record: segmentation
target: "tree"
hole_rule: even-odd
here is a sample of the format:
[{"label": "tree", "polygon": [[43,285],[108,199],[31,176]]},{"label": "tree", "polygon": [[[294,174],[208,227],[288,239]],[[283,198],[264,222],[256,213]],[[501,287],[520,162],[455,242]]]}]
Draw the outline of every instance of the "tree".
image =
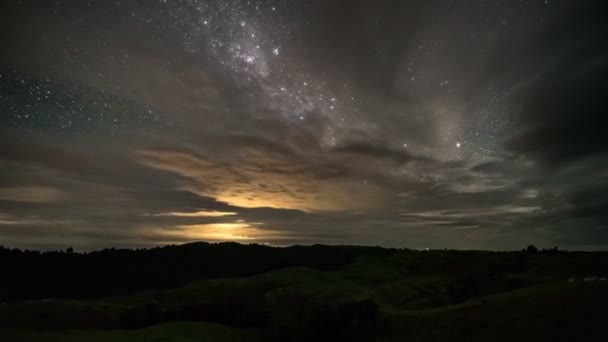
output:
[{"label": "tree", "polygon": [[538,252],[538,248],[537,247],[533,245],[529,245],[526,249],[527,252],[530,253],[536,253]]}]

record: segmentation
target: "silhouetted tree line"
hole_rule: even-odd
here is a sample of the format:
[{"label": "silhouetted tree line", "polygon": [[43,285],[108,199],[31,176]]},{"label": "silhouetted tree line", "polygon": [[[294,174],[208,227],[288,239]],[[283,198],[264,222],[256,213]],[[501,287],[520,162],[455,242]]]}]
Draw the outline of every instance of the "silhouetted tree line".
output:
[{"label": "silhouetted tree line", "polygon": [[[538,253],[539,251],[539,250],[536,246],[532,245],[530,245],[526,248],[522,250],[525,252],[532,253]],[[543,253],[555,253],[559,252],[557,245],[552,248],[543,248],[541,251]]]},{"label": "silhouetted tree line", "polygon": [[169,288],[176,287],[195,280],[213,278],[243,276],[257,274],[276,269],[295,266],[302,266],[320,270],[334,270],[343,267],[360,255],[370,255],[385,256],[393,253],[397,250],[374,247],[338,246],[296,246],[285,248],[276,248],[260,245],[242,245],[235,243],[223,243],[213,244],[200,242],[178,246],[171,246],[146,249],[108,249],[85,253],[77,253],[70,248],[65,251],[51,251],[45,252],[0,248],[0,301],[5,302],[52,298],[71,298],[78,299],[130,294],[138,291]]}]

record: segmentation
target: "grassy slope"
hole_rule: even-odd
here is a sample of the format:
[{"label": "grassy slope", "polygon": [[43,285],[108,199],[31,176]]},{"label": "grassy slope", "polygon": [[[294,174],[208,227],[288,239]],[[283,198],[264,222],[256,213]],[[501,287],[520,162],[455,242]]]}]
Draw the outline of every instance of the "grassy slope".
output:
[{"label": "grassy slope", "polygon": [[603,334],[598,330],[608,321],[608,282],[568,282],[569,274],[590,271],[575,263],[566,263],[559,267],[554,263],[568,261],[562,256],[552,259],[528,258],[522,272],[514,272],[521,264],[521,260],[511,260],[509,255],[492,256],[442,253],[417,255],[406,254],[388,258],[366,257],[357,260],[341,271],[325,272],[304,268],[289,268],[249,277],[199,281],[176,289],[141,293],[131,296],[91,301],[48,301],[0,305],[0,323],[9,328],[70,329],[94,329],[86,331],[68,331],[37,333],[13,333],[9,336],[7,330],[0,333],[19,341],[38,340],[63,340],[120,341],[120,338],[137,341],[190,340],[229,340],[237,337],[239,330],[203,323],[173,323],[133,331],[99,330],[116,328],[131,319],[153,325],[157,316],[167,320],[184,320],[184,312],[200,321],[215,321],[248,331],[252,324],[262,324],[266,322],[293,331],[302,330],[310,316],[350,303],[358,303],[372,298],[379,310],[378,326],[374,333],[380,340],[441,341],[445,339],[479,341],[521,340],[523,336],[539,340],[593,339]]},{"label": "grassy slope", "polygon": [[446,339],[462,341],[603,341],[605,336],[604,328],[608,321],[608,284],[582,284],[554,283],[509,292],[486,297],[484,304],[478,298],[459,305],[436,309],[412,312],[390,313],[387,317],[387,329],[390,333],[378,339],[386,341],[399,341],[406,335],[409,341],[445,341]]},{"label": "grassy slope", "polygon": [[206,341],[219,341],[217,342],[239,341],[239,332],[228,327],[216,324],[196,322],[181,322],[179,323],[166,323],[138,330],[82,330],[50,332],[16,331],[0,331],[0,335],[3,341],[10,342],[36,342],[41,341],[56,342],[79,342],[83,341],[96,342],[104,342],[108,341],[119,342],[125,341],[134,342],[154,342],[177,341],[183,342]]}]

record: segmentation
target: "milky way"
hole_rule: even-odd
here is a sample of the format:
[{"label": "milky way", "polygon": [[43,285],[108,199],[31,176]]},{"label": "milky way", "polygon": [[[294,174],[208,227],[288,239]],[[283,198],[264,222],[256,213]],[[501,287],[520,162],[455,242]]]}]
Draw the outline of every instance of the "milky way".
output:
[{"label": "milky way", "polygon": [[[292,57],[280,54],[294,36],[293,31],[303,29],[291,23],[286,15],[288,4],[265,1],[241,1],[235,0],[221,2],[199,1],[191,1],[167,3],[167,10],[170,14],[170,25],[177,27],[183,38],[183,45],[186,51],[207,53],[212,63],[218,63],[239,82],[260,89],[259,100],[272,114],[280,114],[282,118],[294,123],[306,120],[312,115],[318,115],[326,120],[322,144],[329,146],[336,145],[336,132],[362,117],[356,115],[359,110],[356,98],[349,92],[348,83],[344,82],[340,90],[334,91],[322,80],[306,71],[310,66],[303,60],[294,61]],[[144,18],[146,22],[153,23],[163,18]],[[263,119],[262,114],[258,112],[256,118]]]},{"label": "milky way", "polygon": [[125,1],[103,2],[64,0],[53,2],[30,0],[1,5],[3,23],[0,86],[0,237],[10,245],[41,248],[72,246],[85,249],[116,245],[134,247],[201,240],[218,241],[232,240],[279,245],[317,243],[377,244],[418,248],[479,248],[518,249],[529,244],[591,249],[608,246],[606,227],[607,144],[602,100],[606,90],[608,32],[600,2],[532,1],[349,1],[225,0]]}]

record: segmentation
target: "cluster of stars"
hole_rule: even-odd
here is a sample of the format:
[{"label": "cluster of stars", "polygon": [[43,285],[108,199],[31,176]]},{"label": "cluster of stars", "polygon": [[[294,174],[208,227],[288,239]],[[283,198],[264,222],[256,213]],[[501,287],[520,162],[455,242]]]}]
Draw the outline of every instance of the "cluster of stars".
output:
[{"label": "cluster of stars", "polygon": [[145,131],[156,133],[168,128],[179,126],[179,122],[161,115],[158,111],[151,108],[140,106],[130,101],[113,96],[100,91],[77,84],[59,84],[49,78],[34,79],[13,70],[0,76],[0,110],[7,115],[10,125],[20,127],[40,128],[54,131],[58,133],[85,134],[115,134],[125,126],[136,127]]},{"label": "cluster of stars", "polygon": [[[281,9],[267,4],[261,1],[240,1],[236,0],[218,1],[203,1],[189,0],[174,6],[169,4],[174,22],[180,28],[185,40],[184,46],[189,50],[205,54],[224,68],[239,82],[248,82],[260,91],[256,96],[259,102],[264,104],[271,113],[279,113],[284,119],[294,122],[306,121],[310,115],[320,115],[326,124],[322,144],[330,146],[336,145],[336,133],[355,120],[353,116],[359,112],[358,101],[349,91],[347,83],[340,90],[341,96],[327,84],[310,76],[306,69],[306,64],[295,65],[282,56],[283,46],[289,39],[294,28],[291,24],[287,24],[281,16]],[[261,113],[255,113],[257,118],[262,118]]]},{"label": "cluster of stars", "polygon": [[467,144],[467,152],[473,160],[480,161],[495,158],[499,149],[500,136],[506,127],[508,120],[505,106],[506,100],[510,95],[510,91],[502,90],[498,88],[492,87],[488,89],[489,100],[486,106],[477,112],[470,124],[465,130],[464,139],[470,144]]}]

